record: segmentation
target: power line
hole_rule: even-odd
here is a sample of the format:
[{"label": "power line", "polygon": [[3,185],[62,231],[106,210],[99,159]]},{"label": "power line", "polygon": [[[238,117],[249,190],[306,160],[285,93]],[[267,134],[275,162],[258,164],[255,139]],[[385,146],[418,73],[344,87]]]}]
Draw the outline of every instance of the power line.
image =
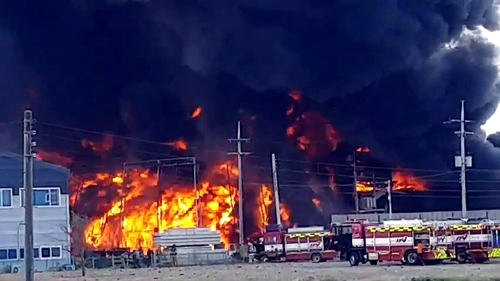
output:
[{"label": "power line", "polygon": [[[446,175],[458,173],[458,171],[447,171],[442,173],[411,177],[417,180],[424,179],[426,183],[452,183],[459,182],[459,180],[448,180],[444,179],[438,180],[431,180],[429,179]],[[306,173],[315,176],[334,176],[337,178],[353,178],[353,175],[349,174],[333,173],[311,172]],[[110,169],[110,165],[86,164],[80,161],[77,165],[74,164],[70,167],[77,168],[83,168],[87,167],[98,168],[103,168]],[[173,157],[174,155],[168,153],[154,152],[134,149],[130,152],[134,152],[146,154],[157,157],[158,156]],[[85,151],[64,149],[57,152],[65,157],[65,153],[76,154],[84,156],[88,155]],[[480,183],[489,184],[500,183],[500,180],[469,180],[468,183]],[[300,174],[306,174],[305,170],[299,170],[280,168],[278,172],[284,172]],[[251,168],[255,170],[262,170],[267,171],[271,168],[267,166],[255,165],[251,165]],[[121,161],[124,157],[117,155],[107,155],[105,159]],[[62,137],[61,140],[67,140],[80,143],[82,140]],[[385,177],[375,177],[374,180],[385,180]],[[57,136],[53,136],[45,134],[38,134],[50,137],[60,138]],[[489,171],[481,170],[478,172],[498,172],[496,171]],[[257,156],[249,156],[253,158]],[[426,170],[430,172],[434,170]],[[262,158],[262,155],[257,157]],[[470,170],[476,172],[476,170]]]},{"label": "power line", "polygon": [[[140,138],[131,137],[108,133],[78,128],[39,121],[36,123],[52,127],[79,132],[102,136],[107,135],[117,139],[119,139],[139,142],[158,145],[166,147],[170,147],[167,142],[162,142],[142,139]],[[293,163],[311,164],[322,165],[326,165],[334,167],[343,167],[348,168],[351,166],[347,164],[336,164],[324,162],[314,162],[302,160],[283,159],[278,157],[278,161],[282,162]],[[359,165],[359,168],[371,169],[386,170],[394,170],[394,168]],[[420,169],[408,168],[403,169],[404,170],[411,171],[434,172],[443,172],[443,170]],[[268,160],[268,156],[252,155],[247,157],[259,158]],[[206,151],[223,152],[219,150],[215,150],[204,148],[202,149]],[[52,137],[60,138],[64,138],[66,137],[56,136],[52,135]],[[198,147],[190,147],[191,150],[196,150]],[[171,154],[172,157],[178,157],[178,155]],[[282,144],[284,142],[274,142]],[[80,142],[82,140],[74,140]],[[255,140],[258,142],[260,140]]]},{"label": "power line", "polygon": [[[114,134],[66,126],[50,123],[37,121],[37,124],[58,128],[71,131],[93,134],[94,135],[103,136],[108,135],[114,138],[158,145],[164,147],[169,148],[168,142],[163,142],[155,141],[132,137],[130,137]],[[365,165],[358,165],[358,168],[362,169],[403,171],[414,172],[433,172],[438,173],[451,172],[448,170],[429,169],[413,168],[409,167],[401,168],[397,168]],[[335,168],[350,168],[351,166],[347,164],[339,164],[317,161],[313,161],[289,159],[280,158],[278,157],[276,161],[286,163],[294,163],[308,165],[322,165]],[[133,149],[132,152],[136,152],[158,156],[175,157],[179,157],[179,154],[175,154],[166,152],[155,152]],[[47,137],[52,138],[77,142],[81,144],[81,139],[70,138],[70,137],[44,133],[46,134],[39,134]],[[467,169],[466,171],[480,172],[500,174],[500,170],[490,169]],[[205,151],[224,153],[224,151],[207,148],[201,148],[190,146],[189,150],[203,149]],[[254,155],[249,155],[246,157],[261,159],[267,162],[268,160],[268,156]],[[259,140],[251,140],[254,142],[259,142]],[[281,144],[284,142],[276,142]]]}]

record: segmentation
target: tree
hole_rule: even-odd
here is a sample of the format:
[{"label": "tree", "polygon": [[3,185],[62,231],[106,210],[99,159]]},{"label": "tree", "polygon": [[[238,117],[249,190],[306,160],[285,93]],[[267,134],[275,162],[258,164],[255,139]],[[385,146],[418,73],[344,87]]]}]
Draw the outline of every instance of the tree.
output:
[{"label": "tree", "polygon": [[71,244],[66,250],[72,254],[75,258],[75,262],[77,259],[82,272],[82,276],[86,276],[85,267],[85,252],[88,246],[85,240],[85,230],[88,224],[88,219],[86,216],[80,215],[71,210],[70,219],[70,229],[66,226],[61,226],[64,233],[70,237]]}]

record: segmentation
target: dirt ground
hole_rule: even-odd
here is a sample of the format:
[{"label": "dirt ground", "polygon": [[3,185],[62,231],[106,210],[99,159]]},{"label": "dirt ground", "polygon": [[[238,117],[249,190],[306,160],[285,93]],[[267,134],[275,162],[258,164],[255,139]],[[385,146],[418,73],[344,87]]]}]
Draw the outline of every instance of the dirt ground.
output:
[{"label": "dirt ground", "polygon": [[[470,280],[482,280],[500,276],[500,264],[468,264],[464,265],[452,264],[433,266],[416,267],[396,265],[374,266],[365,265],[357,267],[349,267],[348,263],[331,262],[319,264],[305,263],[260,264],[201,266],[195,267],[136,269],[114,270],[109,269],[95,270],[88,270],[86,278],[79,276],[79,272],[56,272],[38,273],[34,276],[36,281],[114,281],[193,280],[233,281],[237,280],[296,281],[333,280],[364,280],[368,281],[377,280],[383,281],[396,280],[409,280],[413,277],[458,277]],[[18,274],[1,274],[0,281],[22,281],[24,277]]]}]

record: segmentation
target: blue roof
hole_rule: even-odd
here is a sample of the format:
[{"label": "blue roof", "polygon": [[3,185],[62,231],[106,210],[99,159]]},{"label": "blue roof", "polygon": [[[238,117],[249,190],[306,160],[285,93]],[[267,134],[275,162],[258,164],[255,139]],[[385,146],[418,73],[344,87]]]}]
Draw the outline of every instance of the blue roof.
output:
[{"label": "blue roof", "polygon": [[[43,161],[41,161],[35,158],[34,161],[34,165],[36,165],[41,168],[51,169],[65,174],[70,175],[70,170],[67,168],[53,164]],[[0,152],[0,157],[4,157],[14,159],[23,162],[24,160],[22,155],[10,152]]]}]

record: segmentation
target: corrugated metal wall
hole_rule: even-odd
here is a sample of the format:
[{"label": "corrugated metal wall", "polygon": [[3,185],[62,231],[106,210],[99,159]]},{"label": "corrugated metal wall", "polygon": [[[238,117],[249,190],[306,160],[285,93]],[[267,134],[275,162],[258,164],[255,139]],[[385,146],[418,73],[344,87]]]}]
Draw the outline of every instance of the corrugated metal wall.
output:
[{"label": "corrugated metal wall", "polygon": [[[448,212],[432,212],[410,213],[392,213],[392,220],[405,219],[421,219],[426,221],[435,220],[445,220],[449,218],[461,218],[461,211],[452,211]],[[370,221],[380,221],[389,220],[390,218],[388,213],[381,214],[359,214],[337,215],[332,215],[332,223],[341,223],[347,220],[352,219],[366,219]],[[500,210],[481,210],[477,211],[467,211],[467,218],[488,218],[494,220],[500,220]]]}]

